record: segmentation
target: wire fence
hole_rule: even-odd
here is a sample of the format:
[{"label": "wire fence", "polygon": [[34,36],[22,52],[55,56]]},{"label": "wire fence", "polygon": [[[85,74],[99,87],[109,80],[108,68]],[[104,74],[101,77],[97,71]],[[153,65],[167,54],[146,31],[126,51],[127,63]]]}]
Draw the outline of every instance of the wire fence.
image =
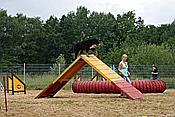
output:
[{"label": "wire fence", "polygon": [[[2,82],[2,77],[6,75],[8,70],[8,74],[9,73],[12,71],[19,76],[21,80],[23,80],[26,84],[28,89],[42,89],[49,84],[58,76],[63,72],[68,65],[60,64],[14,64],[12,65],[0,65],[0,79]],[[158,79],[164,80],[166,82],[167,86],[167,88],[175,88],[175,66],[173,65],[158,65]],[[130,65],[131,73],[131,79],[152,79],[151,73],[152,69],[152,65]],[[75,77],[80,77],[84,80],[88,80],[92,78],[93,76],[97,74],[97,72],[92,68],[88,65],[87,65],[81,69],[76,75]],[[72,79],[66,88],[69,89],[71,88],[71,84],[73,81]],[[117,67],[117,65],[113,65],[116,69]],[[110,68],[112,65],[109,65]]]}]

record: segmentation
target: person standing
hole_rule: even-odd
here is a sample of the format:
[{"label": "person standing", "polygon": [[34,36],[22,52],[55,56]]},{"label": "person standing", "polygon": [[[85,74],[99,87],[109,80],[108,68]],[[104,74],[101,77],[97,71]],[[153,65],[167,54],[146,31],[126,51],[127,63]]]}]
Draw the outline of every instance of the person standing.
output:
[{"label": "person standing", "polygon": [[158,70],[157,65],[156,67],[153,63],[152,68],[152,73],[151,71],[152,75],[152,79],[154,80],[158,79]]},{"label": "person standing", "polygon": [[127,56],[126,54],[123,54],[121,59],[121,63],[120,61],[118,68],[119,73],[121,76],[123,78],[129,83],[131,84],[131,80],[129,79],[130,73],[128,70]]}]

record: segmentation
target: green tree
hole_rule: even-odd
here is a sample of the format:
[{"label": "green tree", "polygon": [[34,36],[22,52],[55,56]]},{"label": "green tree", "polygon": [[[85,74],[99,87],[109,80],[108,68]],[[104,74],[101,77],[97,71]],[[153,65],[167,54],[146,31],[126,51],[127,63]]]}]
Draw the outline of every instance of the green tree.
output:
[{"label": "green tree", "polygon": [[[50,16],[45,22],[38,17],[32,18],[18,13],[14,16],[8,15],[6,10],[1,9],[0,12],[0,63],[55,63],[59,55],[64,55],[65,61],[69,63],[73,58],[67,51],[70,47],[80,41],[91,38],[99,39],[101,44],[101,45],[98,49],[100,58],[107,63],[117,64],[120,60],[122,54],[124,53],[128,54],[130,62],[134,64],[151,64],[155,63],[160,64],[174,64],[175,57],[171,56],[175,54],[175,23],[167,24],[163,24],[159,26],[149,25],[144,25],[144,20],[140,17],[137,18],[135,13],[131,11],[121,14],[114,15],[110,13],[102,13],[88,10],[86,7],[80,6],[74,11],[72,11],[62,16],[60,19],[54,16]],[[166,59],[165,54],[167,57]]]},{"label": "green tree", "polygon": [[[25,19],[23,15],[18,16],[17,14],[17,17],[14,17],[15,22],[17,22],[14,29],[14,33],[17,27],[25,25],[24,26],[26,27],[21,27],[22,29],[18,31],[22,31],[23,32],[22,34],[17,32],[15,33],[19,33],[14,35],[20,35],[15,39],[18,40],[22,40],[17,43],[15,48],[16,50],[14,54],[17,56],[21,63],[25,62],[26,63],[42,63],[44,62],[40,61],[40,57],[41,57],[39,53],[40,53],[40,47],[42,47],[44,38],[42,23],[42,22],[39,17],[33,18],[27,18]],[[24,19],[23,22],[19,19],[23,19],[23,17]]]},{"label": "green tree", "polygon": [[65,41],[62,37],[60,26],[60,22],[56,17],[52,16],[46,21],[46,23],[44,25],[44,31],[45,37],[44,44],[42,50],[44,52],[41,52],[41,57],[42,55],[45,59],[45,63],[54,63],[59,54],[64,54],[66,49],[66,39]]},{"label": "green tree", "polygon": [[170,48],[166,45],[162,44],[163,45],[158,46],[154,44],[150,45],[142,45],[137,48],[136,53],[137,54],[131,54],[130,57],[130,63],[135,64],[139,64],[148,65],[152,64],[167,65],[175,64],[174,58]]}]

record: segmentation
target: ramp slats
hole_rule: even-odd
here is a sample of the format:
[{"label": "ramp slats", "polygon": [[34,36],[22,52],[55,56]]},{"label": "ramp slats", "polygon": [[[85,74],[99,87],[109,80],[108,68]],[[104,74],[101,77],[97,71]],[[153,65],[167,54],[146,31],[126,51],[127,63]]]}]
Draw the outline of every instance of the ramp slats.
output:
[{"label": "ramp slats", "polygon": [[144,97],[143,96],[141,92],[137,90],[137,89],[127,82],[123,80],[121,81],[115,81],[113,82],[115,86],[116,85],[119,89],[119,90],[129,98],[132,99],[136,99]]},{"label": "ramp slats", "polygon": [[91,57],[88,57],[86,56],[81,59],[83,59],[89,64],[98,72],[106,79],[109,81],[113,82],[114,85],[118,88],[119,88],[120,91],[128,97],[128,98],[133,99],[141,98],[143,96],[141,92],[137,90],[137,89],[127,82],[122,78],[108,66],[105,64],[100,60],[96,57],[95,56]]}]

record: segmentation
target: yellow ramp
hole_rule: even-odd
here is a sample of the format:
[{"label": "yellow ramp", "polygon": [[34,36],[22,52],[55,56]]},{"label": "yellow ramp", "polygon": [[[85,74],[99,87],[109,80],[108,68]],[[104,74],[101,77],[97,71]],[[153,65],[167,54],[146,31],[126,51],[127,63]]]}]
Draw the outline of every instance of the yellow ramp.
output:
[{"label": "yellow ramp", "polygon": [[36,98],[51,97],[53,97],[68,81],[83,67],[87,64],[88,64],[92,67],[108,81],[111,81],[113,85],[115,85],[119,90],[120,91],[128,97],[128,98],[133,99],[141,98],[142,97],[142,93],[137,90],[137,89],[127,82],[119,75],[104,63],[95,56],[93,55],[85,56],[87,55],[82,55],[74,61],[61,75],[56,78],[56,80],[51,83],[48,87],[39,94]]},{"label": "yellow ramp", "polygon": [[114,71],[108,66],[100,60],[95,56],[93,55],[88,56],[90,57],[83,55],[82,54],[82,59],[88,64],[92,67],[101,75],[107,80],[109,81],[124,80],[123,78]]}]

